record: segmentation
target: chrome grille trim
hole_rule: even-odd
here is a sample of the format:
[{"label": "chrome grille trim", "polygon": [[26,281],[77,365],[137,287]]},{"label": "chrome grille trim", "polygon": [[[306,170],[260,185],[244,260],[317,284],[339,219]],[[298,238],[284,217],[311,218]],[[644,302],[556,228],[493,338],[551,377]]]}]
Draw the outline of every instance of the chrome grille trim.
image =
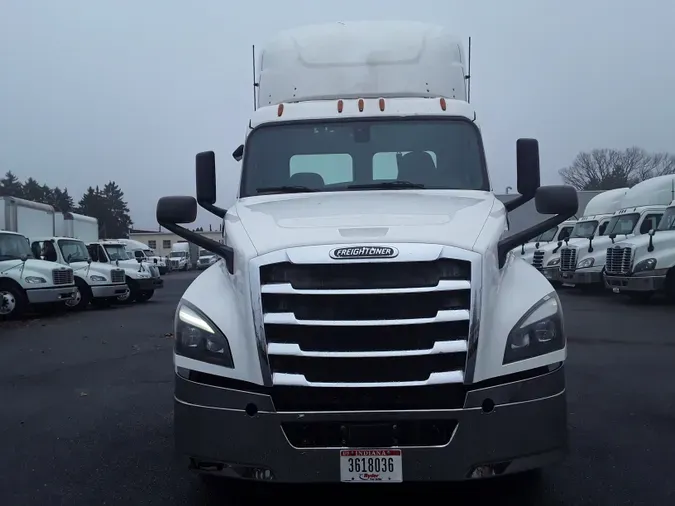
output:
[{"label": "chrome grille trim", "polygon": [[54,285],[66,285],[74,283],[74,273],[72,269],[54,269],[52,272],[52,281]]},{"label": "chrome grille trim", "polygon": [[560,271],[576,271],[577,253],[577,248],[565,246],[560,251]]},{"label": "chrome grille trim", "polygon": [[545,253],[545,252],[540,250],[536,250],[533,255],[532,264],[536,269],[541,270],[542,270],[543,266],[543,261]]},{"label": "chrome grille trim", "polygon": [[625,275],[630,273],[632,269],[633,251],[631,247],[629,246],[624,247],[620,245],[616,245],[607,249],[605,268],[605,272],[610,275]]}]

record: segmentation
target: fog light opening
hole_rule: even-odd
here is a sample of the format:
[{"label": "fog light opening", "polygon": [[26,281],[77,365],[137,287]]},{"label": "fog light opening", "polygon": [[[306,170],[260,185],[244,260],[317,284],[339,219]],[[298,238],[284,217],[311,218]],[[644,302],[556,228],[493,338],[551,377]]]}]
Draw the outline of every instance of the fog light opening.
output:
[{"label": "fog light opening", "polygon": [[484,414],[485,413],[490,413],[494,410],[495,406],[495,404],[493,400],[488,398],[482,402],[481,408]]},{"label": "fog light opening", "polygon": [[252,417],[256,415],[258,411],[257,405],[253,403],[246,404],[245,411],[247,415]]}]

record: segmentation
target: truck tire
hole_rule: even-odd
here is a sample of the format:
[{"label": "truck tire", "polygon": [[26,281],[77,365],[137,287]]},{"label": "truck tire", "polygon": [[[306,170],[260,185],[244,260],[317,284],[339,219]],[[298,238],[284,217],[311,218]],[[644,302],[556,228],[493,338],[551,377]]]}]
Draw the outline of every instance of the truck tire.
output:
[{"label": "truck tire", "polygon": [[129,304],[133,303],[138,295],[139,291],[139,287],[135,280],[127,276],[126,279],[126,283],[129,289],[126,294],[117,297],[117,302],[121,304]]},{"label": "truck tire", "polygon": [[73,298],[65,303],[66,307],[70,310],[78,311],[85,310],[92,298],[91,290],[87,284],[80,278],[75,278],[76,291]]},{"label": "truck tire", "polygon": [[149,301],[153,296],[154,294],[154,290],[145,290],[147,291],[142,291],[138,293],[135,300],[140,303]]},{"label": "truck tire", "polygon": [[16,319],[24,314],[28,306],[28,302],[24,292],[19,286],[9,282],[0,283],[0,321]]}]

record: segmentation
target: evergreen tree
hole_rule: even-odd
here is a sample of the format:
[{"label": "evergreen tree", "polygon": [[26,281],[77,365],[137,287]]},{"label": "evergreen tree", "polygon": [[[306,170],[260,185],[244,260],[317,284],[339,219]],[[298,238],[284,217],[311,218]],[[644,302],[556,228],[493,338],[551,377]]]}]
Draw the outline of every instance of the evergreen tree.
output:
[{"label": "evergreen tree", "polygon": [[46,199],[45,198],[45,190],[44,186],[39,183],[30,176],[23,185],[23,198],[31,201],[44,203]]},{"label": "evergreen tree", "polygon": [[54,207],[57,211],[66,212],[72,211],[74,207],[74,203],[72,198],[69,194],[67,188],[62,191],[59,187],[55,187],[50,193],[50,199],[48,203]]},{"label": "evergreen tree", "polygon": [[0,179],[0,196],[10,196],[22,198],[23,194],[23,186],[16,175],[12,171],[8,171],[2,179]]},{"label": "evergreen tree", "polygon": [[102,237],[113,238],[123,238],[127,237],[132,224],[127,204],[124,200],[124,194],[117,184],[111,181],[104,186],[102,191],[98,186],[95,188],[90,187],[79,202],[78,207],[78,212],[90,216],[97,218],[99,222],[99,232]]}]

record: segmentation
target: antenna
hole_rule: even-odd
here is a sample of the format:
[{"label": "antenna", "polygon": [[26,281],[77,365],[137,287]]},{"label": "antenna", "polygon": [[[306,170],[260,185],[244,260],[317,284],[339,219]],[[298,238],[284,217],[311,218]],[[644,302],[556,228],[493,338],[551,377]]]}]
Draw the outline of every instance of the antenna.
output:
[{"label": "antenna", "polygon": [[256,81],[256,62],[255,49],[255,45],[252,45],[252,61],[253,83],[253,100],[254,112],[257,108],[257,104],[256,89],[258,87],[258,83]]},{"label": "antenna", "polygon": [[468,39],[468,71],[466,76],[465,74],[465,79],[467,82],[467,102],[470,103],[471,93],[471,69],[472,47],[472,39],[470,36]]}]

